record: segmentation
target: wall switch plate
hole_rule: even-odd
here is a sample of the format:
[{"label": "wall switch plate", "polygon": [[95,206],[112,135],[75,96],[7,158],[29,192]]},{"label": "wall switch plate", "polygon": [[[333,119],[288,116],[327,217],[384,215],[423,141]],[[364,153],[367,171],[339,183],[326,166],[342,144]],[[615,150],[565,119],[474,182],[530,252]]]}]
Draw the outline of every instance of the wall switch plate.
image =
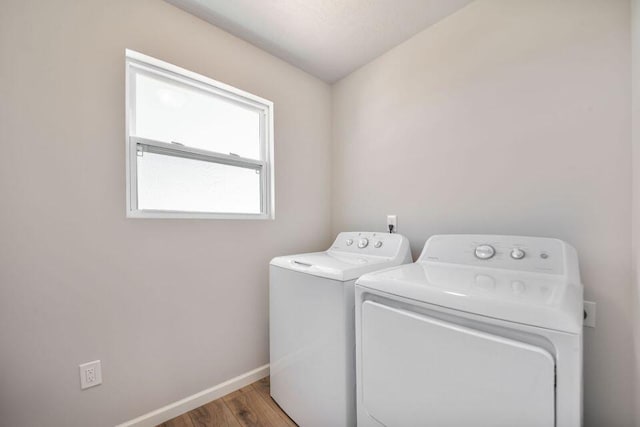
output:
[{"label": "wall switch plate", "polygon": [[387,230],[385,231],[389,231],[389,228],[392,224],[393,228],[392,232],[396,233],[397,231],[397,215],[387,215]]},{"label": "wall switch plate", "polygon": [[583,326],[595,328],[596,324],[596,303],[589,301],[584,301],[584,309]]},{"label": "wall switch plate", "polygon": [[81,389],[86,389],[91,387],[96,386],[102,383],[101,362],[100,360],[94,360],[96,361],[89,362],[79,365],[80,377]]}]

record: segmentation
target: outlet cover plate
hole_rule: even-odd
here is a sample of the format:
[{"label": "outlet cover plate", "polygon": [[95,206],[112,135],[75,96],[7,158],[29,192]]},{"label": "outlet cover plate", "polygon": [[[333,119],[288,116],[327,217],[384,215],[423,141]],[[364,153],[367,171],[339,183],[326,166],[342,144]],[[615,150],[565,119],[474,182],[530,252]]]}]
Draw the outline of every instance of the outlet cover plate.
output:
[{"label": "outlet cover plate", "polygon": [[85,389],[99,385],[102,383],[101,360],[94,360],[96,361],[89,362],[79,365],[81,389]]},{"label": "outlet cover plate", "polygon": [[387,215],[387,230],[385,231],[389,231],[388,230],[389,225],[393,225],[393,232],[396,233],[397,231],[397,215],[389,214],[391,215]]},{"label": "outlet cover plate", "polygon": [[590,327],[595,328],[596,324],[596,303],[589,301],[584,301],[584,312],[583,325],[586,327]]}]

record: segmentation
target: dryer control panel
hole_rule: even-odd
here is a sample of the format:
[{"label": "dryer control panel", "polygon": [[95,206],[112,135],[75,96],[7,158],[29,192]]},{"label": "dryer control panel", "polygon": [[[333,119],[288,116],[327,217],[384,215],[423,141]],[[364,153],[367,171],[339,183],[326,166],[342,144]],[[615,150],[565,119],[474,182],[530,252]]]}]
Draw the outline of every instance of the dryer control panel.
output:
[{"label": "dryer control panel", "polygon": [[558,275],[566,275],[569,263],[574,263],[577,269],[577,257],[573,248],[561,240],[550,238],[490,235],[437,235],[431,237],[427,242],[418,261],[425,261],[474,266],[520,271],[535,272]]}]

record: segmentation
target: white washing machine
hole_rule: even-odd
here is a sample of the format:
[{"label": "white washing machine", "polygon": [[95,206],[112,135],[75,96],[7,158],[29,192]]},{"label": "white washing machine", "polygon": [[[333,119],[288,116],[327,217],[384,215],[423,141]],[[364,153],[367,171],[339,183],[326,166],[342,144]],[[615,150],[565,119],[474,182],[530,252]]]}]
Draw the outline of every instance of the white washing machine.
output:
[{"label": "white washing machine", "polygon": [[359,427],[416,427],[420,426],[461,427],[579,427],[582,421],[582,351],[583,293],[575,249],[559,239],[482,235],[440,235],[428,240],[418,261],[412,264],[362,276],[356,283],[356,311],[357,419]]},{"label": "white washing machine", "polygon": [[408,240],[403,236],[396,234],[365,232],[347,232],[339,234],[328,251],[273,258],[270,265],[270,359],[271,395],[284,411],[301,427],[327,427],[356,426],[355,399],[354,282],[364,273],[412,262]]}]

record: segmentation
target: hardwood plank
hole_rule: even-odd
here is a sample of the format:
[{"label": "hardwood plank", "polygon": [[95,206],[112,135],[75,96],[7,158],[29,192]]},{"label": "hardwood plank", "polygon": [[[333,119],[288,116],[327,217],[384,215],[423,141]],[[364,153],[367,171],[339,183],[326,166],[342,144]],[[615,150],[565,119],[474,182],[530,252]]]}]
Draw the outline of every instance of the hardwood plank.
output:
[{"label": "hardwood plank", "polygon": [[159,426],[160,427],[194,427],[188,414],[190,413],[186,413],[167,421]]},{"label": "hardwood plank", "polygon": [[222,399],[218,399],[193,410],[188,413],[190,417],[194,427],[239,427],[241,426],[231,411],[227,406]]},{"label": "hardwood plank", "polygon": [[250,385],[254,388],[254,389],[267,404],[282,418],[283,422],[283,426],[293,427],[297,427],[297,425],[280,407],[270,396],[270,378],[268,376]]},{"label": "hardwood plank", "polygon": [[279,427],[298,427],[282,410],[270,396],[270,378],[266,377],[242,389],[179,416],[162,424],[158,427]]},{"label": "hardwood plank", "polygon": [[255,389],[250,385],[222,398],[243,427],[280,427],[285,425],[282,417],[264,401]]},{"label": "hardwood plank", "polygon": [[270,377],[268,376],[263,378],[252,384],[251,383],[252,386],[263,397],[268,396],[270,397]]}]

